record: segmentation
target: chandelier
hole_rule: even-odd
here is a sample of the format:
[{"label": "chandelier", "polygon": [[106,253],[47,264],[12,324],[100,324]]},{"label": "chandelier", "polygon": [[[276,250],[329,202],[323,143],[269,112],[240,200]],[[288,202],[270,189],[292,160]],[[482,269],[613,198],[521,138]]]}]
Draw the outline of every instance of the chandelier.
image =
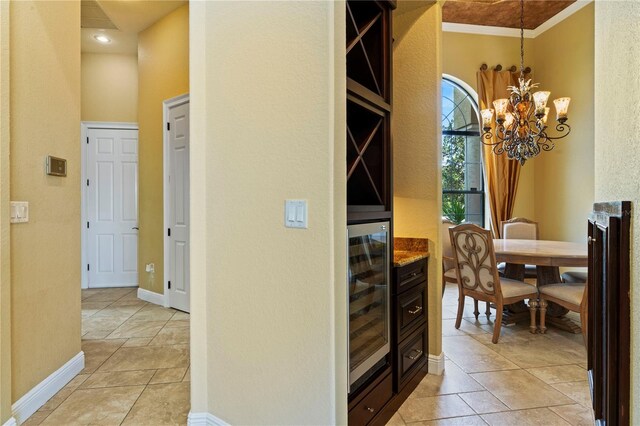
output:
[{"label": "chandelier", "polygon": [[521,50],[520,48],[521,64],[518,86],[509,86],[510,94],[509,99],[498,99],[493,102],[496,117],[495,135],[492,131],[492,121],[494,113],[494,109],[485,109],[481,111],[483,127],[482,143],[493,147],[494,154],[500,155],[506,152],[508,158],[518,160],[522,166],[527,160],[536,156],[542,151],[550,151],[555,147],[554,140],[566,137],[570,132],[571,128],[566,122],[570,98],[566,97],[559,98],[554,100],[557,124],[555,128],[560,136],[550,137],[547,132],[547,122],[550,108],[546,106],[550,95],[550,91],[542,91],[532,92],[539,84],[524,79],[524,0],[520,0],[520,28]]}]

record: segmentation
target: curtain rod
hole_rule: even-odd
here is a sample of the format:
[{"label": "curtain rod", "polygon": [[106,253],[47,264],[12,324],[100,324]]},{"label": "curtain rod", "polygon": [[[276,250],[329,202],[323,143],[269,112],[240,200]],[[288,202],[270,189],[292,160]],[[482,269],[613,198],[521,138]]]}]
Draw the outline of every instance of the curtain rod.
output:
[{"label": "curtain rod", "polygon": [[[510,66],[512,67],[506,69],[511,72],[516,72],[518,68],[514,65]],[[480,68],[481,71],[486,71],[488,68],[487,64],[483,63]],[[499,64],[494,67],[495,72],[496,71],[502,71],[502,65]],[[531,67],[526,67],[524,70],[525,73],[530,73],[531,71]]]}]

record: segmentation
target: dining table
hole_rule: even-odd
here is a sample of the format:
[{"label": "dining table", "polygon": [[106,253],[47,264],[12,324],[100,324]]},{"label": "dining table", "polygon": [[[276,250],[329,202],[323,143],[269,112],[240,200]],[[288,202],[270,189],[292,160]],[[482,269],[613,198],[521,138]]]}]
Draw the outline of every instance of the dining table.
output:
[{"label": "dining table", "polygon": [[[535,265],[537,277],[536,284],[539,287],[550,284],[562,283],[559,267],[588,267],[588,247],[586,243],[580,243],[559,241],[516,239],[493,239],[494,249],[497,261],[506,263],[504,273],[504,277],[524,281],[525,265]],[[582,333],[579,325],[565,317],[568,310],[556,304],[549,303],[547,311],[547,323],[573,333]],[[503,316],[503,323],[508,324],[529,320],[529,309],[523,302],[506,306]]]}]

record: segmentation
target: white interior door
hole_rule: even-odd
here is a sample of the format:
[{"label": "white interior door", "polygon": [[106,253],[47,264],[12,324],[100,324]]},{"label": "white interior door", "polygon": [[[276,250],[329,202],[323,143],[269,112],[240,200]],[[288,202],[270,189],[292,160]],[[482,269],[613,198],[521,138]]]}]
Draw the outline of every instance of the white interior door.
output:
[{"label": "white interior door", "polygon": [[167,131],[168,135],[167,163],[168,167],[168,228],[167,233],[168,245],[168,281],[169,303],[171,307],[189,312],[190,308],[189,297],[190,290],[189,275],[189,189],[190,185],[189,178],[189,105],[188,100],[168,107],[167,115],[168,127]]},{"label": "white interior door", "polygon": [[88,129],[87,162],[86,166],[87,176],[87,233],[88,287],[107,287],[138,286],[137,258],[138,236],[138,131],[118,129]]}]

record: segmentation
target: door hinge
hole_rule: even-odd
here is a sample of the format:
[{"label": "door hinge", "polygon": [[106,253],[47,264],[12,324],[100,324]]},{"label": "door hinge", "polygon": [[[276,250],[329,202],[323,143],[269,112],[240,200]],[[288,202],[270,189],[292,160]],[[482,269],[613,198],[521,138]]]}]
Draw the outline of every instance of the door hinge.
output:
[{"label": "door hinge", "polygon": [[172,229],[168,228],[168,237],[172,236],[171,235],[171,230]]},{"label": "door hinge", "polygon": [[171,281],[168,281],[168,289],[171,289]]},{"label": "door hinge", "polygon": [[90,266],[91,265],[87,264],[87,271],[90,271]]},{"label": "door hinge", "polygon": [[171,123],[167,122],[167,131],[170,131],[170,124]]},{"label": "door hinge", "polygon": [[90,228],[89,221],[87,221],[87,229],[89,229]]}]

